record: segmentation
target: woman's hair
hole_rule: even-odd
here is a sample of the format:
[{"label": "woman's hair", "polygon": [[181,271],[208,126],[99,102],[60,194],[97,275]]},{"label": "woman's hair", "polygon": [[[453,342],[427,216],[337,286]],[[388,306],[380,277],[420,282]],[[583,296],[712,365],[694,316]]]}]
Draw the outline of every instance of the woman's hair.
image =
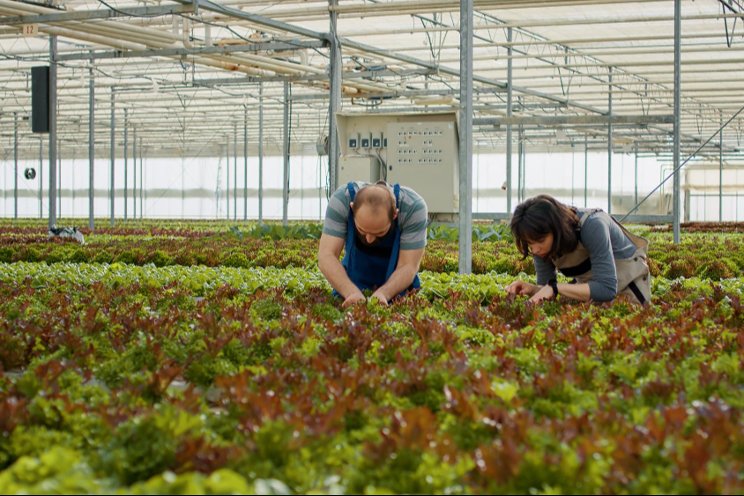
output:
[{"label": "woman's hair", "polygon": [[510,227],[515,239],[517,247],[524,257],[529,256],[529,243],[534,242],[539,242],[549,234],[553,234],[553,244],[547,258],[556,258],[574,250],[578,244],[577,228],[580,220],[574,209],[559,202],[549,195],[539,195],[523,202],[516,207],[510,223]]}]

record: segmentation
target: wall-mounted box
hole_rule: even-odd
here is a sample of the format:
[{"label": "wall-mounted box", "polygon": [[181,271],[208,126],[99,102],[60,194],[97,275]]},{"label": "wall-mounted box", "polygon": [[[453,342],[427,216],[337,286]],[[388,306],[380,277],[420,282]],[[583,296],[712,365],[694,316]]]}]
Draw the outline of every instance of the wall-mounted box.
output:
[{"label": "wall-mounted box", "polygon": [[[392,184],[396,182],[414,189],[425,199],[430,213],[452,214],[459,212],[459,168],[457,118],[457,112],[409,114],[372,114],[350,113],[337,115],[339,141],[343,144],[339,160],[338,186],[350,180],[367,180],[373,182],[381,178]],[[357,147],[348,146],[350,138],[358,138]]]},{"label": "wall-mounted box", "polygon": [[343,156],[339,162],[339,186],[344,185],[351,181],[360,181],[375,182],[379,180],[381,175],[381,165],[378,159],[374,157],[364,156]]}]

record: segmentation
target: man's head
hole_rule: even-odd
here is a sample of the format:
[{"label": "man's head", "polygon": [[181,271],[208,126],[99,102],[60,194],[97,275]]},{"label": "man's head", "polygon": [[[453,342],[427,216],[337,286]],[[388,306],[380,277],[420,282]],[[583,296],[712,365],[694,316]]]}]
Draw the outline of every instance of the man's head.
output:
[{"label": "man's head", "polygon": [[350,204],[352,209],[357,230],[362,240],[368,244],[373,244],[388,233],[398,215],[395,202],[395,197],[385,182],[379,182],[373,185],[368,185],[359,189],[355,196],[355,200]]}]

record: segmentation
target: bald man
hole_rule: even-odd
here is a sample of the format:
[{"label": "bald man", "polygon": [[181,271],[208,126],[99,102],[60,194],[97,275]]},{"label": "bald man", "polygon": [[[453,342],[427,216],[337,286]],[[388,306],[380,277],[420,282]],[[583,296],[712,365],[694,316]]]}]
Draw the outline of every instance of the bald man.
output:
[{"label": "bald man", "polygon": [[[387,305],[392,298],[409,290],[420,287],[420,282],[417,274],[424,254],[427,236],[427,207],[423,198],[410,188],[388,184],[383,181],[372,183],[358,181],[348,183],[333,194],[328,205],[318,253],[319,268],[334,289],[344,300],[343,307],[366,300],[362,291],[368,289],[373,291],[372,297]],[[340,253],[345,248],[344,261],[339,261]]]}]

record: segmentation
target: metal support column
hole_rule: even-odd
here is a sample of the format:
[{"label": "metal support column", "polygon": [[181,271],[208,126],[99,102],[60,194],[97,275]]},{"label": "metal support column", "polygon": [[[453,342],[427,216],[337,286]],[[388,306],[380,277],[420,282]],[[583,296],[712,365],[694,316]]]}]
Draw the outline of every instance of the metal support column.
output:
[{"label": "metal support column", "polygon": [[608,67],[608,116],[609,118],[607,126],[608,140],[607,146],[608,176],[608,181],[607,200],[608,204],[607,209],[607,214],[612,214],[612,164],[613,144],[612,107],[613,88],[612,83],[612,67]]},{"label": "metal support column", "polygon": [[137,220],[137,127],[132,126],[132,193],[132,218]]},{"label": "metal support column", "polygon": [[525,201],[526,185],[526,139],[524,127],[520,125],[519,133],[520,137],[519,164],[521,180],[520,187],[520,201]]},{"label": "metal support column", "polygon": [[137,145],[136,147],[137,140],[136,127],[132,126],[133,136],[132,144],[133,174],[133,186],[132,190],[133,202],[133,214],[132,218],[136,220],[137,218]]},{"label": "metal support column", "polygon": [[57,190],[57,87],[57,68],[56,64],[57,50],[57,35],[50,35],[50,60],[49,83],[49,165],[50,169],[49,180],[49,227],[55,227],[57,220],[56,202]]},{"label": "metal support column", "polygon": [[720,114],[719,149],[719,222],[723,222],[723,133],[724,129],[723,118],[723,114],[721,110]]},{"label": "metal support column", "polygon": [[[507,215],[511,215],[512,209],[512,165],[513,145],[512,126],[511,122],[507,124],[506,145],[506,205]],[[507,30],[507,43],[508,41],[507,54],[508,59],[507,66],[507,118],[511,119],[513,115],[513,71],[512,54],[513,52],[511,43],[513,34],[511,26]]]},{"label": "metal support column", "polygon": [[283,196],[282,221],[285,228],[288,224],[288,212],[289,190],[289,170],[290,148],[289,125],[290,114],[289,111],[289,82],[284,80],[284,99],[283,132]]},{"label": "metal support column", "polygon": [[259,225],[263,223],[263,129],[263,83],[259,82],[259,119],[258,142],[258,163],[259,167],[258,176],[258,219]]},{"label": "metal support column", "polygon": [[140,158],[139,156],[140,170],[140,175],[139,173],[140,181],[140,189],[139,193],[140,197],[140,218],[143,218],[144,210],[144,193],[143,182],[144,178],[143,173],[143,161],[142,152],[143,148],[142,143],[142,138],[140,138],[139,148]]},{"label": "metal support column", "polygon": [[111,87],[110,115],[110,184],[110,222],[111,226],[114,226],[115,209],[115,88]]},{"label": "metal support column", "polygon": [[62,216],[62,160],[61,155],[62,151],[61,140],[57,139],[56,141],[57,145],[57,206],[57,216],[58,218]]},{"label": "metal support column", "polygon": [[459,274],[468,274],[472,272],[472,165],[473,73],[473,0],[461,0],[460,5],[460,114],[459,147]]},{"label": "metal support column", "polygon": [[89,71],[89,127],[88,159],[89,165],[89,206],[88,211],[89,229],[94,231],[94,209],[95,187],[94,177],[95,167],[95,93],[94,62],[91,57]]},{"label": "metal support column", "polygon": [[[230,218],[230,139],[229,134],[226,137],[225,159],[226,169],[226,208],[226,219],[229,220]],[[183,204],[183,197],[182,202]]]},{"label": "metal support column", "polygon": [[680,242],[680,173],[679,169],[680,159],[680,110],[681,88],[681,0],[674,0],[674,106],[673,169],[673,236],[675,244]]},{"label": "metal support column", "polygon": [[588,138],[585,134],[584,147],[584,194],[583,198],[584,200],[584,207],[587,208],[588,186]]},{"label": "metal support column", "polygon": [[522,126],[520,125],[518,128],[517,164],[517,203],[522,203],[522,156],[523,134]]},{"label": "metal support column", "polygon": [[39,210],[39,219],[43,218],[43,138],[40,137],[39,142],[39,190],[38,194]]},{"label": "metal support column", "polygon": [[128,129],[129,125],[128,120],[128,108],[124,108],[124,126],[123,161],[124,159],[123,168],[124,177],[123,180],[123,190],[124,212],[124,221],[128,221]]},{"label": "metal support column", "polygon": [[247,210],[248,188],[248,114],[247,105],[244,105],[243,139],[244,176],[243,193],[244,215],[244,221],[247,221]]},{"label": "metal support column", "polygon": [[638,204],[638,146],[636,143],[635,147],[634,158],[634,206]]},{"label": "metal support column", "polygon": [[238,158],[237,153],[238,149],[237,130],[237,123],[233,123],[233,128],[233,193],[233,220],[237,220],[237,203],[238,195],[237,193],[238,189],[237,166],[237,162]]},{"label": "metal support column", "polygon": [[334,7],[338,7],[338,0],[328,0],[330,11],[330,44],[329,53],[330,57],[329,70],[330,71],[329,78],[330,90],[328,123],[329,123],[328,133],[329,147],[329,182],[331,191],[335,191],[338,186],[339,159],[340,153],[340,145],[338,141],[337,122],[336,115],[339,111],[341,107],[342,61],[341,47],[337,32],[337,11]]},{"label": "metal support column", "polygon": [[14,219],[18,219],[18,150],[18,117],[17,112],[14,112],[14,143],[13,147],[14,151]]}]

